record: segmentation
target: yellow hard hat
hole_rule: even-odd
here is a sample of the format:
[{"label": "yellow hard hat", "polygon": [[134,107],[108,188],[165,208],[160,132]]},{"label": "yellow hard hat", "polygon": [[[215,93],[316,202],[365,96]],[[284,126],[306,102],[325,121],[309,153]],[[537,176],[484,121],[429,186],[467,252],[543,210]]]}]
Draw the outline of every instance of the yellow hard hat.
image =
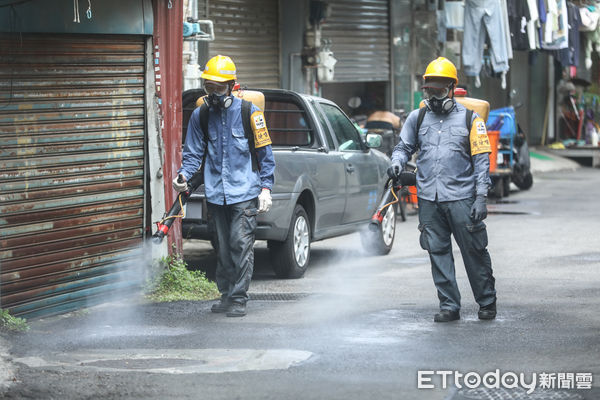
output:
[{"label": "yellow hard hat", "polygon": [[213,56],[207,63],[201,76],[204,79],[220,82],[224,82],[234,80],[236,80],[236,67],[230,57],[225,56],[221,55]]},{"label": "yellow hard hat", "polygon": [[456,67],[451,61],[443,57],[439,57],[428,64],[423,79],[426,79],[432,77],[450,78],[454,80],[455,84],[458,84],[458,80]]}]

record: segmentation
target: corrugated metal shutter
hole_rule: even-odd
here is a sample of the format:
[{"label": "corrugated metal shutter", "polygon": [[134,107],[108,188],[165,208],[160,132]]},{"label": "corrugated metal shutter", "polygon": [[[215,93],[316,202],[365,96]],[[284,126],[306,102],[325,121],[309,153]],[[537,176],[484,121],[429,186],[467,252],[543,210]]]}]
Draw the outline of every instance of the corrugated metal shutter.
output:
[{"label": "corrugated metal shutter", "polygon": [[331,48],[337,61],[334,73],[334,82],[383,81],[390,81],[390,45],[389,22],[389,5],[387,0],[330,0],[331,15],[323,25],[322,39],[331,39]]},{"label": "corrugated metal shutter", "polygon": [[144,216],[144,162],[145,120],[144,93],[145,50],[143,37],[97,36],[64,36],[32,35],[20,37],[0,36],[0,250],[1,307],[28,317],[71,310],[107,296],[108,292],[133,284],[124,273],[126,262],[136,256],[133,251],[141,245]]},{"label": "corrugated metal shutter", "polygon": [[[208,0],[208,18],[214,21],[215,35],[215,41],[209,44],[209,57],[219,54],[231,56],[235,63],[238,73],[238,81],[242,86],[258,88],[280,88],[279,38],[278,12],[278,0]],[[199,10],[201,16],[205,6],[200,1]]]}]

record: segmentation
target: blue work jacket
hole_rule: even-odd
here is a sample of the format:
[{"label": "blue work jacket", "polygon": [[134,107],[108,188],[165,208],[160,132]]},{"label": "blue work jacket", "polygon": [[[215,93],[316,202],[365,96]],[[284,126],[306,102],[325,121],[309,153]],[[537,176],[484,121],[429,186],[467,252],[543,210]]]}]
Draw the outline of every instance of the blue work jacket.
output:
[{"label": "blue work jacket", "polygon": [[[410,113],[401,131],[400,140],[394,149],[391,160],[404,166],[414,153],[419,150],[417,161],[417,189],[418,197],[431,201],[450,201],[466,199],[478,195],[487,195],[491,181],[489,177],[489,152],[471,155],[470,133],[466,124],[466,108],[457,102],[449,113],[444,114],[427,111],[418,132],[416,130],[419,110],[415,110]],[[480,116],[473,113],[473,121]]]},{"label": "blue work jacket", "polygon": [[[270,144],[256,149],[259,171],[253,171],[249,147],[243,128],[241,112],[241,99],[234,97],[232,105],[224,110],[214,107],[209,108],[208,135],[208,150],[204,172],[205,191],[207,201],[216,205],[233,204],[250,200],[258,196],[263,188],[271,189],[274,181],[275,162]],[[187,181],[200,168],[207,144],[199,120],[200,106],[193,111],[190,118],[182,158],[182,166],[178,172],[184,175]],[[259,111],[258,107],[252,105],[252,113]]]}]

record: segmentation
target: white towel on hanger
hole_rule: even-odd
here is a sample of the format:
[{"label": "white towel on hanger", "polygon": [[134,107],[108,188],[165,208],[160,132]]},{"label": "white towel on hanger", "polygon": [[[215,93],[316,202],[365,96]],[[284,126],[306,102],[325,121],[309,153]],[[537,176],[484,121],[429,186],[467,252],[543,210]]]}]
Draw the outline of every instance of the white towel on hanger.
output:
[{"label": "white towel on hanger", "polygon": [[539,48],[539,37],[537,33],[540,25],[539,18],[539,14],[538,9],[537,0],[527,0],[530,15],[530,19],[527,24],[527,30],[529,45],[530,50],[534,50]]},{"label": "white towel on hanger", "polygon": [[464,1],[449,1],[451,2],[446,2],[444,6],[445,10],[446,22],[446,27],[449,29],[456,29],[461,31],[464,30]]}]

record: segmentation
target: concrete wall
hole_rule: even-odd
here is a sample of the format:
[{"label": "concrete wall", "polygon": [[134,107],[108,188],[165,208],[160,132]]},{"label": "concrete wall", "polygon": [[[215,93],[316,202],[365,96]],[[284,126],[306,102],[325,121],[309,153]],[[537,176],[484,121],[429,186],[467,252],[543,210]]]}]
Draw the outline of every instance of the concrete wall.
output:
[{"label": "concrete wall", "polygon": [[[300,0],[292,1],[280,0],[279,6],[280,14],[280,63],[281,67],[280,74],[281,78],[280,87],[293,90],[298,92],[307,93],[308,89],[305,86],[303,75],[301,58],[297,55],[290,58],[290,54],[298,54],[302,51],[305,26],[308,13],[309,5],[308,0]],[[291,79],[290,81],[290,60],[292,64]]]},{"label": "concrete wall", "polygon": [[527,99],[524,99],[524,103],[528,103],[528,113],[525,119],[521,118],[522,114],[518,114],[518,119],[527,136],[529,145],[537,145],[541,144],[543,133],[544,120],[546,116],[546,105],[549,94],[548,81],[548,63],[553,61],[551,57],[543,53],[539,53],[534,63],[528,66],[528,77],[529,95]]}]

